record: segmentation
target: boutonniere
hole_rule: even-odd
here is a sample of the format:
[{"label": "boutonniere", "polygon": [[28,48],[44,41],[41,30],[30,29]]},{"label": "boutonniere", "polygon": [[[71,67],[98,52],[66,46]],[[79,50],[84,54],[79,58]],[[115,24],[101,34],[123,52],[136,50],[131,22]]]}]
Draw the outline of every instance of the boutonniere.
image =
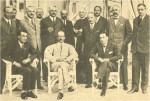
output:
[{"label": "boutonniere", "polygon": [[120,26],[123,26],[123,24],[120,24]]},{"label": "boutonniere", "polygon": [[112,51],[111,51],[107,54],[112,54],[114,52]]}]

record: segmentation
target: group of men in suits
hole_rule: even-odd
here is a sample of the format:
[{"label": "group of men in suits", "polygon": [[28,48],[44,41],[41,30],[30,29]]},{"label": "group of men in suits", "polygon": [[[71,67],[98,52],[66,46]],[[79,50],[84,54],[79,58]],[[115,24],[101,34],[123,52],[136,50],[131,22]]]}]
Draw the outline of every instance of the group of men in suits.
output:
[{"label": "group of men in suits", "polygon": [[[102,9],[99,5],[94,7],[94,12],[89,12],[86,18],[86,12],[84,8],[80,8],[79,15],[80,19],[75,22],[74,27],[72,22],[67,19],[68,12],[65,10],[60,11],[61,19],[57,17],[57,10],[56,6],[49,7],[49,16],[42,19],[43,11],[40,7],[35,13],[35,8],[32,6],[27,7],[26,15],[22,21],[21,19],[19,26],[15,23],[15,19],[12,21],[12,15],[13,9],[10,7],[6,7],[4,10],[4,17],[1,24],[1,34],[2,38],[1,43],[2,43],[1,48],[2,53],[5,53],[5,49],[9,43],[13,40],[17,40],[17,35],[19,32],[19,38],[22,36],[21,31],[26,32],[28,36],[27,41],[33,48],[38,53],[37,58],[40,60],[45,58],[44,55],[45,49],[49,50],[48,54],[51,54],[51,49],[54,50],[57,48],[57,44],[65,42],[65,46],[74,51],[73,46],[74,46],[78,54],[79,58],[79,62],[77,66],[77,73],[81,72],[79,68],[84,67],[83,72],[87,78],[85,80],[87,85],[84,87],[89,89],[92,85],[92,67],[89,60],[92,56],[99,63],[99,67],[98,71],[99,71],[98,77],[102,83],[103,90],[102,91],[101,96],[105,96],[106,91],[107,87],[107,83],[110,71],[117,70],[115,67],[115,61],[120,58],[121,53],[123,57],[123,61],[120,68],[121,83],[123,83],[123,89],[128,90],[127,83],[128,85],[128,75],[127,71],[128,57],[127,59],[128,53],[128,45],[132,40],[132,54],[133,52],[132,59],[133,57],[132,66],[132,89],[127,93],[133,93],[139,91],[139,82],[140,68],[142,68],[142,81],[141,88],[145,95],[148,83],[149,51],[149,15],[146,14],[146,4],[140,4],[137,6],[139,15],[133,22],[133,35],[132,33],[132,29],[128,19],[120,16],[120,8],[116,5],[112,7],[112,14],[111,18],[107,20],[107,19],[101,16]],[[59,79],[59,85],[60,91],[58,97],[60,100],[63,96],[62,87],[63,81],[61,75],[68,69],[64,70],[64,68],[57,64],[60,61],[56,61]],[[47,80],[47,67],[43,65],[43,71],[44,69],[43,75],[45,80]],[[1,62],[3,67],[6,65],[1,60]],[[36,12],[38,20],[34,18]],[[69,64],[64,63],[66,68]],[[46,57],[50,59],[54,56]],[[41,73],[37,73],[39,78]],[[61,60],[66,62],[66,60],[62,59],[57,60]],[[58,55],[58,53],[54,54],[54,52],[52,55]],[[98,53],[98,57],[94,54]],[[70,90],[72,91],[73,89],[71,86]],[[39,71],[41,66],[38,66]],[[74,37],[76,37],[76,44]],[[40,87],[40,80],[38,80]],[[66,83],[70,81],[65,80]],[[50,46],[50,49],[46,48]],[[77,80],[79,76],[77,74]],[[16,13],[14,10],[14,15]],[[66,54],[71,54],[70,52]],[[7,57],[6,55],[2,57]],[[2,85],[5,83],[3,81]],[[0,68],[4,71],[3,68]],[[73,45],[71,46],[67,44]]]}]

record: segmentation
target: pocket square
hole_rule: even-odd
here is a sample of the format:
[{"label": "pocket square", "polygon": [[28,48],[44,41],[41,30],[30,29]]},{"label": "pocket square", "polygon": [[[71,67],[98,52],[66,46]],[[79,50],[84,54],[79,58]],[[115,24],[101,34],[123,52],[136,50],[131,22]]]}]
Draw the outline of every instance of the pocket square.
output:
[{"label": "pocket square", "polygon": [[120,24],[120,26],[123,26],[123,24]]},{"label": "pocket square", "polygon": [[112,54],[113,52],[114,51],[110,51],[109,54]]}]

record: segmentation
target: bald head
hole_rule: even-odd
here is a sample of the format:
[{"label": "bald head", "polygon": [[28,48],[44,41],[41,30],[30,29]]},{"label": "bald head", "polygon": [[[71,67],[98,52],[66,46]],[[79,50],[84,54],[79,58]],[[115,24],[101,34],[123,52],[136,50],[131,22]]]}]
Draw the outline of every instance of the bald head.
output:
[{"label": "bald head", "polygon": [[116,18],[119,16],[120,12],[120,7],[116,5],[115,4],[112,8],[113,17]]},{"label": "bald head", "polygon": [[61,17],[63,20],[67,20],[68,12],[66,10],[62,10],[60,13]]},{"label": "bald head", "polygon": [[53,7],[49,7],[49,13],[51,17],[56,17],[57,13],[57,9],[56,6],[51,6]]},{"label": "bald head", "polygon": [[26,13],[28,17],[32,19],[35,15],[35,7],[33,6],[28,6],[26,10]]},{"label": "bald head", "polygon": [[91,24],[95,23],[96,19],[93,12],[89,12],[87,16],[89,23]]},{"label": "bald head", "polygon": [[86,9],[85,8],[81,8],[79,11],[79,16],[80,18],[84,18],[86,15]]}]

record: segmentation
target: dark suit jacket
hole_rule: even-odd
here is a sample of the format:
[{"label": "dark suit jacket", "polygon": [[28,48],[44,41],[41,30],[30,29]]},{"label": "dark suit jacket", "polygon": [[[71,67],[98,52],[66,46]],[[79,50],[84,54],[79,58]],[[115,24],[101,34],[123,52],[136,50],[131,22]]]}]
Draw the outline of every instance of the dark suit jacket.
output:
[{"label": "dark suit jacket", "polygon": [[8,24],[4,18],[2,18],[1,21],[0,30],[1,28],[1,54],[2,52],[1,56],[2,54],[2,58],[4,54],[2,53],[5,53],[5,49],[4,51],[5,47],[7,47],[7,43],[8,44],[16,40],[17,40],[17,31],[15,22],[12,20],[11,22],[11,26],[9,25]]},{"label": "dark suit jacket", "polygon": [[[55,23],[51,20],[49,16],[47,17],[42,19],[40,23],[41,23],[41,37],[42,47],[43,51],[44,51],[46,47],[53,44],[57,42],[57,34],[61,29],[62,31],[62,20],[60,18],[56,17],[56,19]],[[47,28],[52,27],[54,31],[51,33],[47,30],[49,29]]]},{"label": "dark suit jacket", "polygon": [[63,22],[63,27],[62,25],[63,29],[64,33],[65,31],[65,43],[66,43],[70,44],[74,46],[75,44],[74,36],[73,25],[71,21],[67,20],[66,21],[66,26]]},{"label": "dark suit jacket", "polygon": [[149,37],[150,33],[150,22],[149,24],[150,20],[150,16],[148,15],[147,14],[141,22],[140,23],[138,27],[138,23],[139,17],[135,18],[133,22],[133,32],[132,45],[131,47],[132,53],[136,53],[137,51],[141,53],[150,53],[149,47],[150,45],[150,41]]},{"label": "dark suit jacket", "polygon": [[[117,63],[115,62],[119,59],[121,59],[121,54],[120,54],[116,45],[111,43],[112,42],[108,42],[104,53],[103,47],[101,43],[102,42],[97,42],[92,49],[90,53],[90,57],[95,59],[95,60],[98,64],[99,66],[100,63],[98,59],[99,57],[102,58],[108,58],[110,62],[114,63],[115,64]],[[116,72],[117,68],[116,66],[116,68],[112,68],[111,71],[114,71],[115,70]],[[97,52],[98,55],[96,55]]]},{"label": "dark suit jacket", "polygon": [[4,18],[2,18],[1,21],[1,28],[0,26],[1,32],[1,49],[2,53],[6,51],[3,51],[3,49],[7,46],[8,42],[14,42],[12,41],[17,40],[17,31],[15,22],[12,20],[11,21],[11,25],[10,27]]},{"label": "dark suit jacket", "polygon": [[118,22],[116,26],[114,20],[115,19],[109,19],[109,23],[108,28],[109,26],[109,40],[117,45],[117,46],[120,52],[122,48],[122,44],[126,44],[126,45],[131,41],[132,33],[132,29],[128,19],[125,18],[120,16],[118,20]]},{"label": "dark suit jacket", "polygon": [[84,52],[85,56],[88,56],[89,58],[89,54],[92,48],[99,39],[100,30],[98,25],[97,24],[96,22],[92,30],[90,28],[90,24],[87,24],[83,29],[83,38],[84,48]]},{"label": "dark suit jacket", "polygon": [[[81,35],[77,37],[77,36],[76,32],[75,35],[77,38],[76,46],[76,50],[80,58],[82,52],[82,48],[83,38],[83,32],[79,33],[77,33]],[[86,26],[88,23],[88,19],[86,18],[82,19],[77,20],[75,24],[74,23],[74,28],[78,30],[81,29],[83,30],[84,26]]]},{"label": "dark suit jacket", "polygon": [[107,33],[108,32],[107,29],[108,23],[107,19],[101,16],[100,17],[100,18],[97,23],[97,26],[99,26],[100,33],[105,32]]},{"label": "dark suit jacket", "polygon": [[12,62],[15,61],[22,64],[22,61],[25,59],[30,58],[31,60],[31,61],[37,57],[38,55],[34,48],[29,44],[27,43],[26,42],[23,49],[22,49],[19,44],[18,41],[16,41],[14,42],[9,44],[5,49],[5,57],[3,57],[3,58]]}]

